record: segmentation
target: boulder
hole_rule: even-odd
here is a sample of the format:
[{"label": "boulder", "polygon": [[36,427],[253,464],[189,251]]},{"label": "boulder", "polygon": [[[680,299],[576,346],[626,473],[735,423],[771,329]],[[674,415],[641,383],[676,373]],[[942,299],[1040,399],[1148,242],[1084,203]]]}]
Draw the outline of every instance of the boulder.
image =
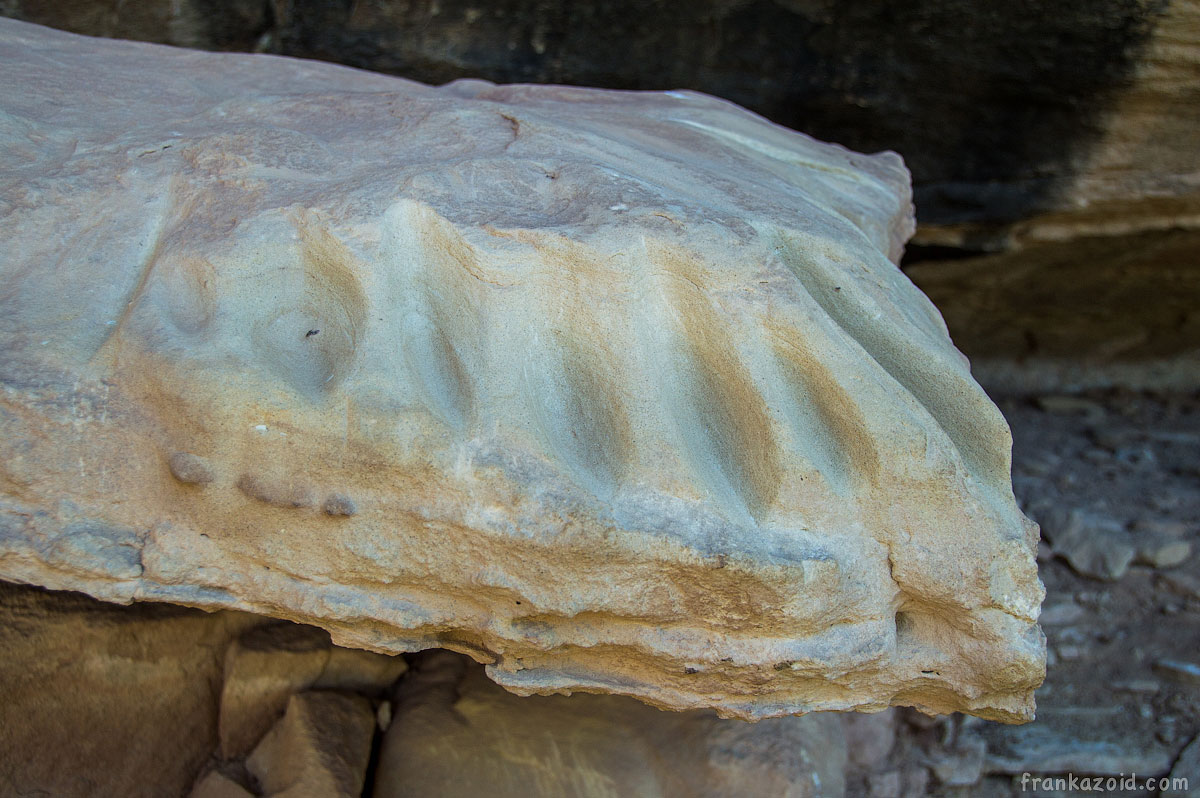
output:
[{"label": "boulder", "polygon": [[992,395],[1111,386],[1192,391],[1200,386],[1200,230],[1200,1],[1045,0],[1032,7],[973,0],[919,0],[848,5],[821,0],[705,0],[684,5],[514,0],[482,7],[474,0],[374,0],[370,3],[257,3],[247,0],[8,0],[0,13],[76,32],[216,49],[254,50],[321,59],[439,84],[468,75],[492,80],[639,89],[687,87],[724,97],[788,126],[865,151],[894,148],[912,168],[921,227],[908,257],[910,275],[942,308],[953,336]]},{"label": "boulder", "polygon": [[259,785],[265,798],[359,798],[362,794],[375,728],[375,715],[368,700],[362,697],[329,691],[309,691],[291,696],[284,715],[267,734],[246,760],[246,768]]},{"label": "boulder", "polygon": [[218,770],[211,770],[199,779],[190,794],[188,798],[254,798],[254,794],[243,786],[236,780],[222,773]]},{"label": "boulder", "polygon": [[578,690],[629,695],[668,709],[708,708],[739,719],[899,705],[1026,721],[1045,668],[1033,524],[1019,512],[1010,489],[1010,430],[952,345],[937,311],[895,266],[913,225],[908,174],[895,154],[861,155],[778,127],[731,104],[692,92],[636,93],[463,81],[438,88],[323,64],[265,56],[210,54],[87,38],[0,19],[0,175],[6,200],[0,226],[0,577],[126,602],[140,600],[248,610],[327,628],[337,644],[385,653],[448,647],[487,664],[489,677],[521,695]]},{"label": "boulder", "polygon": [[446,651],[425,653],[397,691],[395,719],[383,741],[372,794],[377,798],[442,797],[486,794],[494,798],[552,798],[567,795],[589,798],[630,795],[658,798],[677,796],[717,798],[755,795],[806,798],[843,796],[847,752],[841,717],[829,713],[754,722],[717,718],[711,711],[661,712],[624,697],[583,695],[517,698],[488,681],[482,669],[464,657]]},{"label": "boulder", "polygon": [[1200,784],[1197,784],[1197,772],[1200,772],[1200,736],[1192,739],[1185,747],[1175,760],[1169,776],[1169,780],[1159,793],[1162,798],[1200,798]]},{"label": "boulder", "polygon": [[963,787],[977,784],[982,777],[987,751],[986,742],[978,737],[970,735],[963,735],[950,746],[934,751],[930,758],[931,769],[938,782],[947,787]]},{"label": "boulder", "polygon": [[220,707],[220,752],[223,758],[232,759],[246,755],[283,713],[292,695],[310,688],[339,689],[369,694],[383,693],[408,667],[402,657],[334,647],[326,631],[312,627],[288,623],[261,625],[248,631],[227,649]]},{"label": "boulder", "polygon": [[248,754],[283,713],[291,696],[313,684],[321,673],[328,659],[329,640],[327,632],[313,627],[288,624],[275,624],[251,630],[226,650],[223,684],[220,703],[220,754],[223,759],[233,759]]},{"label": "boulder", "polygon": [[871,771],[885,764],[896,742],[896,710],[889,709],[875,714],[846,714],[843,719],[850,766],[861,771]]},{"label": "boulder", "polygon": [[[250,795],[239,760],[282,715],[292,692],[318,688],[360,693],[362,701],[383,695],[406,667],[401,658],[332,647],[324,630],[273,621],[245,613],[224,611],[212,613],[160,603],[136,603],[126,608],[80,595],[0,582],[0,692],[0,745],[6,753],[0,793],[87,798],[104,795],[155,798],[190,794],[192,798],[237,798]],[[229,728],[242,729],[254,725],[260,733],[238,753],[223,756]],[[320,655],[308,679],[296,679],[305,650]],[[281,696],[270,689],[282,681],[289,691]]]},{"label": "boulder", "polygon": [[1101,737],[1093,730],[1082,735],[1075,729],[1064,730],[1051,723],[1039,723],[1013,730],[1004,727],[987,729],[988,747],[985,768],[990,773],[1017,775],[1024,773],[1045,774],[1073,773],[1078,774],[1113,776],[1136,773],[1140,776],[1164,776],[1170,768],[1171,757],[1158,746],[1146,748],[1139,746],[1137,740],[1126,737],[1111,729],[1100,730]]}]

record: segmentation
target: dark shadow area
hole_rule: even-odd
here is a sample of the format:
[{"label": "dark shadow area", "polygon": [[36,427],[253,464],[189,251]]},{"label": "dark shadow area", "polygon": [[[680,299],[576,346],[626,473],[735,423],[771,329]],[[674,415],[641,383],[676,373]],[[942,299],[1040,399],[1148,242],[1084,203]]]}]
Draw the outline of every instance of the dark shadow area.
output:
[{"label": "dark shadow area", "polygon": [[547,2],[543,0],[505,0],[484,6],[464,0],[425,2],[330,2],[295,0],[279,23],[277,49],[286,54],[330,60],[436,83],[463,77],[480,77],[499,82],[561,83],[628,89],[693,88],[732,100],[789,127],[863,151],[897,150],[914,172],[917,206],[924,223],[1007,222],[1052,207],[1056,185],[1081,160],[1099,133],[1100,120],[1114,90],[1122,86],[1166,2],[1130,0],[1064,1],[998,4],[977,0],[902,0],[849,4],[819,0],[731,2]]}]

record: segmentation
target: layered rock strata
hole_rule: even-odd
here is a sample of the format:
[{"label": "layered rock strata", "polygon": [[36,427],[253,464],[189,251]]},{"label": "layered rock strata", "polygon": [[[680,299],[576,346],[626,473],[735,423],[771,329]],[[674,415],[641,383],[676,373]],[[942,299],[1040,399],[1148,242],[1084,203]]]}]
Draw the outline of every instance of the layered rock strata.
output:
[{"label": "layered rock strata", "polygon": [[1060,392],[1117,386],[1146,390],[1195,392],[1200,384],[1200,122],[1200,1],[1174,0],[1154,8],[1155,21],[1127,78],[1110,89],[1108,107],[1076,106],[1096,116],[1094,142],[1076,155],[1041,208],[1032,208],[1015,222],[985,214],[974,222],[925,224],[917,231],[915,259],[935,254],[947,258],[914,263],[907,273],[944,311],[955,341],[972,359],[976,375],[992,394]]},{"label": "layered rock strata", "polygon": [[338,644],[388,652],[448,647],[488,664],[488,676],[516,693],[597,692],[631,695],[663,708],[708,708],[739,718],[900,705],[1025,721],[1045,667],[1033,526],[1016,508],[1009,481],[1010,432],[950,342],[938,313],[895,266],[913,224],[907,173],[895,154],[864,156],[782,129],[728,103],[690,92],[636,93],[462,82],[435,88],[337,67],[263,56],[216,55],[89,39],[1,19],[0,312],[0,577],[107,598],[246,610],[324,626]]}]

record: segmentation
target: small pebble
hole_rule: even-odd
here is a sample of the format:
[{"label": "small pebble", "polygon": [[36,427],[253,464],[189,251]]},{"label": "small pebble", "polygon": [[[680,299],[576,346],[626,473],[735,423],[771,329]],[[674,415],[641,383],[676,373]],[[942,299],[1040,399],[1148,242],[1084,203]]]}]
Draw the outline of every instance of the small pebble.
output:
[{"label": "small pebble", "polygon": [[1151,567],[1163,569],[1180,565],[1190,557],[1192,549],[1189,541],[1179,540],[1157,540],[1138,545],[1137,562]]},{"label": "small pebble", "polygon": [[247,474],[238,479],[237,486],[247,496],[277,507],[298,508],[311,506],[313,502],[311,493],[306,486],[289,484],[281,482],[266,481],[252,475]]},{"label": "small pebble", "polygon": [[1185,523],[1178,521],[1169,521],[1149,519],[1139,519],[1133,523],[1132,528],[1134,532],[1141,534],[1159,535],[1165,537],[1179,538],[1187,535],[1188,528]]},{"label": "small pebble", "polygon": [[353,500],[343,494],[337,493],[333,493],[328,496],[323,504],[322,509],[327,515],[334,516],[354,516],[357,512],[357,508]]},{"label": "small pebble", "polygon": [[1162,659],[1155,662],[1153,667],[1155,671],[1178,682],[1194,686],[1200,686],[1200,664],[1178,660]]},{"label": "small pebble", "polygon": [[1168,513],[1179,507],[1180,499],[1176,493],[1170,492],[1153,494],[1149,499],[1149,503],[1151,507],[1157,511]]},{"label": "small pebble", "polygon": [[1127,571],[1137,552],[1128,535],[1116,519],[1075,509],[1068,514],[1063,527],[1055,528],[1048,525],[1043,527],[1043,534],[1051,541],[1055,554],[1067,561],[1074,571],[1084,576],[1111,581],[1119,580]]},{"label": "small pebble", "polygon": [[1045,412],[1058,415],[1083,415],[1092,420],[1101,420],[1105,415],[1105,408],[1097,402],[1086,398],[1071,396],[1043,396],[1036,400],[1038,407]]},{"label": "small pebble", "polygon": [[1185,573],[1165,573],[1158,576],[1158,584],[1175,593],[1186,598],[1200,600],[1200,580]]},{"label": "small pebble", "polygon": [[1038,457],[1015,464],[1015,468],[1026,474],[1037,477],[1042,477],[1050,475],[1060,467],[1061,461],[1058,457],[1049,453],[1043,453]]},{"label": "small pebble", "polygon": [[1176,726],[1176,718],[1172,716],[1165,716],[1159,719],[1159,727],[1156,731],[1155,736],[1161,742],[1169,744],[1174,742],[1178,736],[1178,732]]},{"label": "small pebble", "polygon": [[1064,601],[1044,607],[1039,620],[1042,625],[1061,625],[1070,624],[1080,620],[1086,615],[1086,610],[1072,601]]},{"label": "small pebble", "polygon": [[902,782],[901,773],[897,770],[892,770],[881,773],[869,775],[867,779],[870,798],[902,798]]},{"label": "small pebble", "polygon": [[1159,682],[1149,679],[1132,679],[1134,680],[1121,681],[1113,683],[1113,689],[1118,691],[1136,693],[1157,693],[1159,689]]}]

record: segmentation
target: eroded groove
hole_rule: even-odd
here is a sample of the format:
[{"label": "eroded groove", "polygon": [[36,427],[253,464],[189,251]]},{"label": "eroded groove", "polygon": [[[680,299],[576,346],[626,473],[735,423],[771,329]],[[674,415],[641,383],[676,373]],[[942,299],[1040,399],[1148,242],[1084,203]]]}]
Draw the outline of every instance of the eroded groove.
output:
[{"label": "eroded groove", "polygon": [[468,375],[456,350],[439,324],[417,313],[407,315],[403,325],[405,359],[409,370],[422,389],[431,410],[456,431],[462,432],[466,427],[471,414],[473,402]]},{"label": "eroded groove", "polygon": [[488,315],[487,297],[496,284],[485,278],[473,247],[451,226],[429,209],[414,202],[392,214],[388,231],[400,271],[392,288],[395,312],[403,313],[398,343],[402,347],[406,370],[429,410],[457,432],[462,433],[472,424],[481,402],[474,374],[478,374],[481,365],[474,360],[483,357],[487,349],[482,332]]},{"label": "eroded groove", "polygon": [[849,492],[859,482],[873,483],[877,479],[879,467],[879,453],[865,419],[853,396],[840,384],[830,368],[814,355],[799,332],[771,322],[768,327],[776,362],[801,416],[793,419],[803,443],[809,446],[807,453],[835,489],[842,493]]},{"label": "eroded groove", "polygon": [[634,454],[634,439],[623,387],[628,376],[629,354],[605,343],[627,334],[622,325],[623,310],[613,299],[624,295],[626,276],[606,257],[588,247],[553,236],[517,233],[514,238],[537,250],[537,259],[549,265],[534,278],[545,283],[542,296],[556,298],[538,310],[545,324],[534,334],[524,375],[529,404],[547,443],[556,455],[568,465],[577,482],[607,501],[622,483]]},{"label": "eroded groove", "polygon": [[103,363],[110,368],[115,357],[114,347],[119,347],[119,341],[133,313],[145,295],[156,267],[169,241],[173,228],[194,211],[195,201],[185,201],[173,215],[170,210],[176,202],[176,184],[173,180],[168,187],[164,204],[168,209],[157,220],[150,232],[150,241],[145,250],[145,256],[138,269],[138,278],[126,296],[117,319],[109,328],[89,359],[93,363]]},{"label": "eroded groove", "polygon": [[660,249],[651,255],[666,277],[666,295],[676,318],[678,355],[675,369],[680,381],[679,396],[674,409],[680,429],[698,471],[706,477],[714,494],[734,496],[756,520],[767,512],[776,499],[782,477],[782,466],[766,403],[724,331],[731,321],[720,316],[699,286],[706,282],[692,263],[673,253]]},{"label": "eroded groove", "polygon": [[602,352],[572,333],[556,333],[543,340],[542,346],[554,351],[542,355],[526,373],[530,404],[534,407],[539,423],[556,454],[565,461],[582,484],[602,499],[610,498],[622,479],[633,444],[628,417],[623,406],[617,376],[611,366],[611,355]]},{"label": "eroded groove", "polygon": [[822,310],[927,411],[957,450],[967,469],[990,484],[1007,482],[1009,474],[1009,452],[1004,446],[994,447],[991,442],[1009,440],[1007,427],[999,413],[967,374],[949,366],[945,358],[935,358],[921,340],[925,334],[916,328],[906,328],[885,316],[885,312],[856,285],[858,278],[848,274],[835,275],[821,256],[810,256],[789,236],[780,234],[778,251],[783,261]]}]

